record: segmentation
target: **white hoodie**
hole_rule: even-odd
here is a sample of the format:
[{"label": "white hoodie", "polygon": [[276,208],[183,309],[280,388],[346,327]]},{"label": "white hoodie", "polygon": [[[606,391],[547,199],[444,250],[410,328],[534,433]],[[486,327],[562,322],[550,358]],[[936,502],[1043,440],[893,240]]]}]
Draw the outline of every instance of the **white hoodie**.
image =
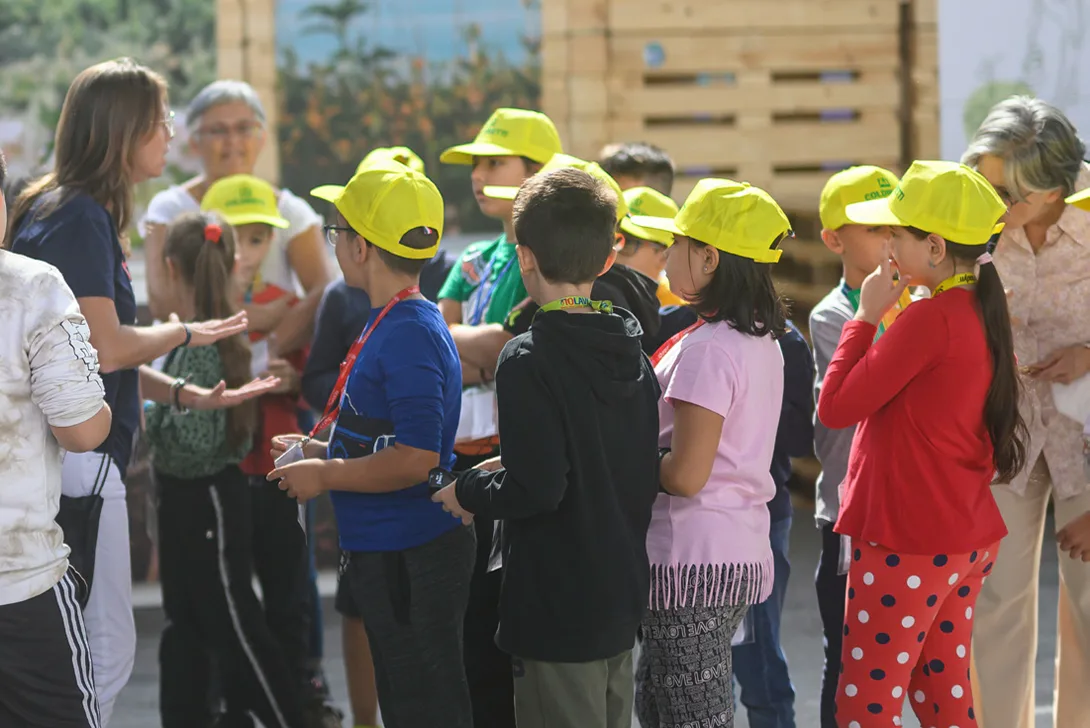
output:
[{"label": "white hoodie", "polygon": [[103,407],[104,397],[97,355],[90,343],[90,331],[74,297],[58,270],[51,265],[0,249],[0,606],[24,601],[51,589],[67,571],[69,548],[64,544],[62,530],[55,522],[61,491],[62,450],[49,427],[71,427],[89,420]]}]

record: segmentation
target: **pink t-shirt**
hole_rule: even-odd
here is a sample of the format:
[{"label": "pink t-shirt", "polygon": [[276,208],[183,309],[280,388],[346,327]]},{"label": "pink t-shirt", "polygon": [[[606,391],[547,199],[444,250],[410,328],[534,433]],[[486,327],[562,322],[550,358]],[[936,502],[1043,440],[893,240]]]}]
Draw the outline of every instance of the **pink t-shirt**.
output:
[{"label": "pink t-shirt", "polygon": [[652,572],[651,608],[686,606],[693,600],[709,606],[761,602],[771,593],[773,569],[767,504],[776,494],[770,468],[783,395],[783,358],[777,342],[770,337],[755,337],[738,332],[723,321],[696,327],[659,361],[655,370],[664,393],[659,405],[660,446],[670,447],[673,433],[675,399],[691,403],[724,416],[720,443],[708,482],[694,498],[658,495],[646,541]]}]

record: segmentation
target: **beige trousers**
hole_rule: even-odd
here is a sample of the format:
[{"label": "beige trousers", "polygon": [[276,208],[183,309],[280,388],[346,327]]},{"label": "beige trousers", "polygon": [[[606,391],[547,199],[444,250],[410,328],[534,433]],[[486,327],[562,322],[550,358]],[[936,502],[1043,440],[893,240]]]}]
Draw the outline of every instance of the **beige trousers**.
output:
[{"label": "beige trousers", "polygon": [[[1001,541],[998,558],[980,593],[975,614],[973,649],[973,679],[977,717],[980,728],[1035,728],[1035,663],[1037,655],[1039,576],[1047,508],[1052,495],[1051,482],[1043,457],[1035,465],[1024,495],[1017,495],[1005,484],[992,488],[1010,535]],[[1072,559],[1062,551],[1059,555],[1060,578],[1054,723],[1059,728],[1090,726],[1090,565]],[[1053,502],[1057,530],[1075,518],[1090,510],[1090,492]],[[1054,544],[1054,534],[1048,533],[1048,544]]]}]

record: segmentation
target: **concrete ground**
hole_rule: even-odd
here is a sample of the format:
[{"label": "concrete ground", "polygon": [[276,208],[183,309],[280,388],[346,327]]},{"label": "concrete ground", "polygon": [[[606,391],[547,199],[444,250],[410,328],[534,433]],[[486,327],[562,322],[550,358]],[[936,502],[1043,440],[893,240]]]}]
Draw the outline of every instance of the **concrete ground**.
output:
[{"label": "concrete ground", "polygon": [[[822,660],[821,629],[812,581],[820,546],[820,541],[810,513],[799,510],[796,515],[791,544],[792,573],[783,625],[783,638],[796,690],[797,727],[812,728],[818,726],[818,701]],[[137,604],[136,620],[139,638],[136,665],[132,679],[119,699],[110,728],[148,728],[158,725],[158,666],[157,659],[158,637],[164,620],[158,605],[157,586],[151,585],[137,589],[135,600]],[[1052,728],[1053,662],[1055,655],[1056,608],[1058,587],[1055,549],[1046,547],[1041,586],[1042,596],[1040,644],[1037,665],[1037,728]],[[348,714],[340,639],[340,624],[330,599],[335,580],[334,574],[323,574],[321,581],[325,602],[325,665],[334,697]],[[749,728],[744,711],[740,709],[736,727]],[[911,717],[906,717],[905,726],[917,728],[919,724]]]}]

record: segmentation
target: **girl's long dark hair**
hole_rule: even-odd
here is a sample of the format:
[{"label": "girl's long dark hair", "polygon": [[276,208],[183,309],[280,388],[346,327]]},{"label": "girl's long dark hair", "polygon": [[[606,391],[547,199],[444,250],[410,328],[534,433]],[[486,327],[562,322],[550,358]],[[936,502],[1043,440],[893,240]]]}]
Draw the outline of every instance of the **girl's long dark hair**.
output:
[{"label": "girl's long dark hair", "polygon": [[[232,274],[235,258],[235,242],[232,227],[212,213],[191,212],[179,216],[167,229],[163,256],[171,261],[188,286],[193,289],[195,297],[195,321],[226,318],[237,313],[233,300],[234,284]],[[224,380],[229,387],[240,387],[251,379],[251,351],[242,334],[220,340],[217,345],[223,367]],[[227,410],[227,447],[232,451],[249,442],[253,434],[257,410],[256,399]],[[206,233],[206,227],[213,224],[219,226],[220,234],[218,242]]]},{"label": "girl's long dark hair", "polygon": [[[786,304],[776,290],[771,275],[771,264],[755,262],[751,259],[735,255],[721,250],[719,254],[719,263],[710,281],[689,304],[703,320],[710,322],[726,321],[732,328],[749,335],[759,337],[769,335],[777,339],[785,334],[788,314]],[[690,238],[691,244],[698,249],[706,247],[706,243]],[[770,247],[776,248],[778,241]]]},{"label": "girl's long dark hair", "polygon": [[[998,482],[1009,483],[1026,465],[1026,447],[1029,437],[1027,428],[1019,410],[1021,390],[1014,349],[1013,335],[1006,294],[998,272],[992,262],[980,266],[977,276],[976,293],[993,367],[993,375],[985,403],[984,417],[993,445]],[[977,258],[987,250],[986,245],[969,246],[946,240],[946,251],[967,270],[972,270]],[[911,234],[921,240],[927,237],[927,232],[913,228],[908,228]]]}]

